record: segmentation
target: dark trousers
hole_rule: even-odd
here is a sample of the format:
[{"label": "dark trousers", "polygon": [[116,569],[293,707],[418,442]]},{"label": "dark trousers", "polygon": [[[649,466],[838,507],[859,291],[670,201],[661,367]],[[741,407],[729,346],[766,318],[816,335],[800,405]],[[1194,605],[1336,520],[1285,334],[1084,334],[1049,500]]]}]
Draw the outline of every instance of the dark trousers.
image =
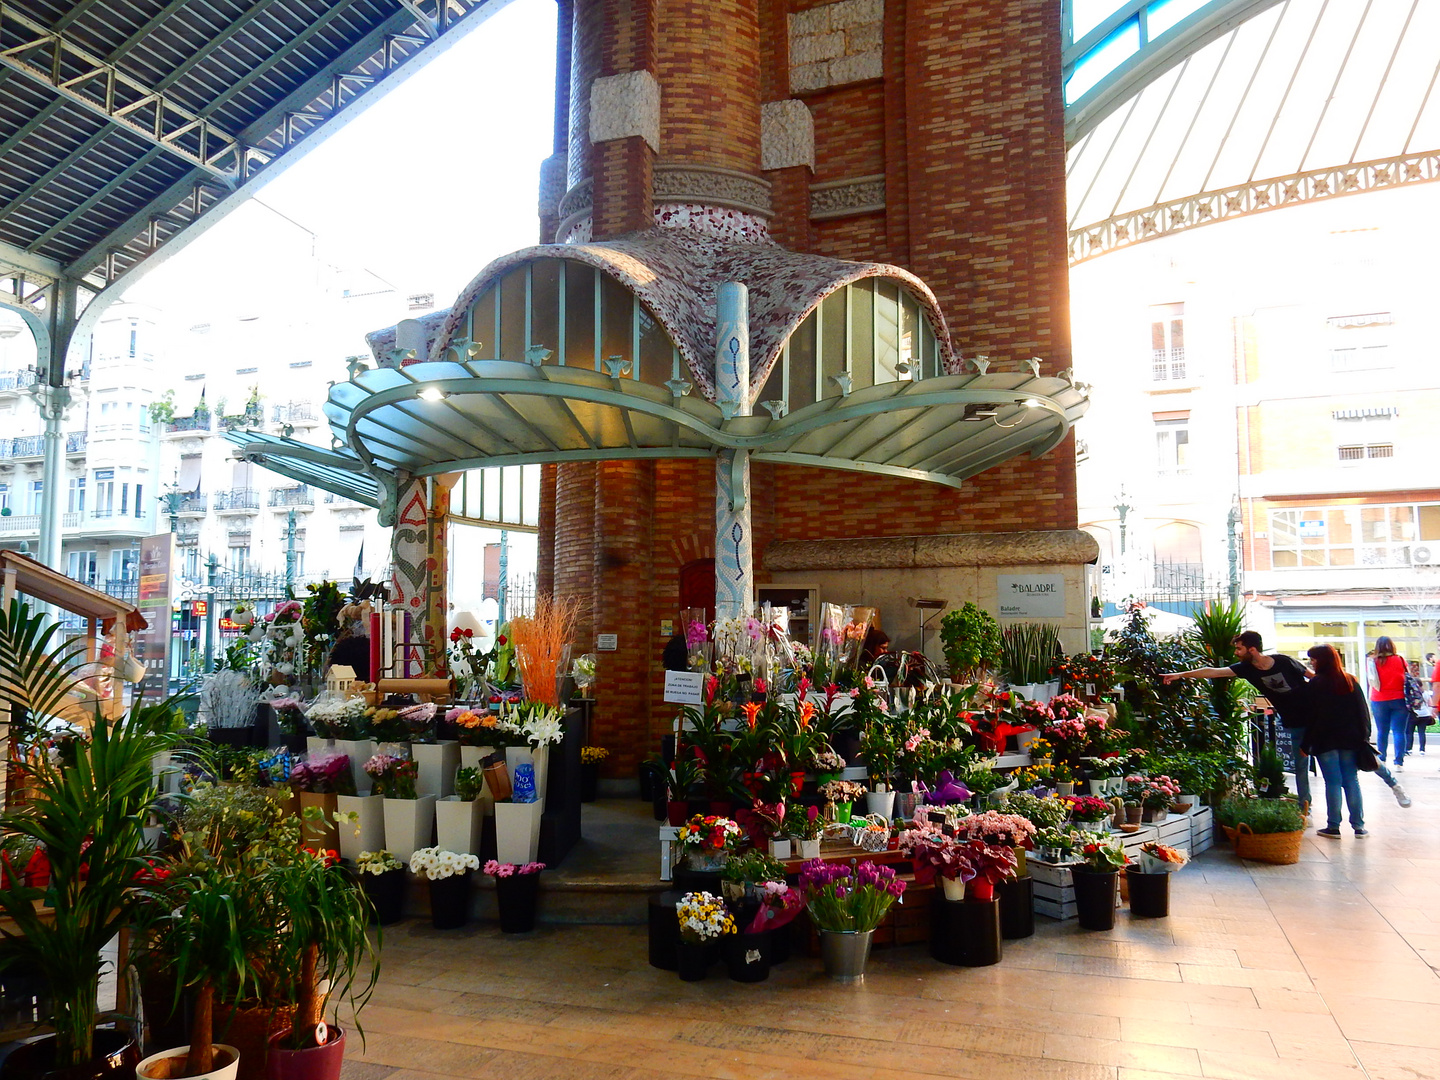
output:
[{"label": "dark trousers", "polygon": [[1407,735],[1407,753],[1414,751],[1416,737],[1418,731],[1419,749],[1424,752],[1426,748],[1426,729],[1433,721],[1434,717],[1418,717],[1412,713],[1409,717]]}]

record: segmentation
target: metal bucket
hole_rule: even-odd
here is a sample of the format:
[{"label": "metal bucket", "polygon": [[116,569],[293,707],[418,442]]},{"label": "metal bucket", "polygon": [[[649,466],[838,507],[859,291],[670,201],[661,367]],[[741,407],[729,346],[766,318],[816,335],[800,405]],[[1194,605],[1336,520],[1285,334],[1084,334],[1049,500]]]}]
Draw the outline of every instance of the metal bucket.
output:
[{"label": "metal bucket", "polygon": [[821,940],[821,954],[826,975],[835,980],[845,982],[857,982],[863,980],[866,965],[870,951],[874,931],[822,931],[818,932]]}]

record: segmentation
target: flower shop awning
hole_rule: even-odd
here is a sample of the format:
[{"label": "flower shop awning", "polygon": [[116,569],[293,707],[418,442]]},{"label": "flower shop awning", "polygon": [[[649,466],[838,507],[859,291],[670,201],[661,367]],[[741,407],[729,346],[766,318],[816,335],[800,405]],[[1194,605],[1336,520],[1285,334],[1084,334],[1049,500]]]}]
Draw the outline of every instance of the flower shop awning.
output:
[{"label": "flower shop awning", "polygon": [[315,488],[335,494],[377,509],[382,503],[381,486],[355,455],[344,449],[329,450],[293,439],[254,431],[230,431],[225,438],[240,447],[241,456],[274,472]]},{"label": "flower shop awning", "polygon": [[[362,371],[332,388],[325,410],[335,434],[370,471],[422,476],[491,466],[627,458],[706,457],[726,449],[750,451],[754,459],[905,477],[959,487],[963,480],[1018,454],[1043,455],[1059,443],[1088,406],[1087,388],[1064,378],[1040,377],[1023,372],[978,373],[883,383],[822,400],[782,415],[729,416],[707,400],[586,368],[499,360],[472,360],[464,363],[436,361]],[[266,457],[289,452],[276,447]]]}]

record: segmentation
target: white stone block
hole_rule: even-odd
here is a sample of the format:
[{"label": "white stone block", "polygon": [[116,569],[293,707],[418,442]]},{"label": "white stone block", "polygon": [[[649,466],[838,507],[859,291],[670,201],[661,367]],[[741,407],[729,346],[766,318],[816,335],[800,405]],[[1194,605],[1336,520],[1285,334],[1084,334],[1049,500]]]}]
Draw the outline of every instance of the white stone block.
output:
[{"label": "white stone block", "polygon": [[660,140],[660,86],[653,74],[645,69],[594,79],[590,91],[589,136],[592,143],[638,136],[644,138],[650,148],[658,153]]},{"label": "white stone block", "polygon": [[789,53],[791,66],[814,63],[843,56],[845,51],[845,35],[841,32],[831,32],[820,34],[798,35],[791,37]]},{"label": "white stone block", "polygon": [[790,89],[792,93],[823,89],[831,84],[828,62],[796,66],[792,65],[790,69]]},{"label": "white stone block", "polygon": [[788,19],[788,28],[791,39],[799,35],[822,33],[831,29],[830,14],[834,5],[820,5],[805,11],[789,14]]},{"label": "white stone block", "polygon": [[883,45],[883,24],[877,22],[849,28],[845,32],[846,46],[844,52],[848,55],[861,53],[881,49]]},{"label": "white stone block", "polygon": [[884,0],[839,0],[839,2],[827,5],[830,26],[834,29],[844,29],[882,21],[884,14]]},{"label": "white stone block", "polygon": [[831,61],[829,65],[830,85],[839,85],[883,77],[883,63],[881,51],[877,49],[869,52],[842,57]]},{"label": "white stone block", "polygon": [[814,130],[813,116],[807,106],[796,98],[762,104],[761,109],[761,170],[770,170],[805,165],[813,170],[815,163]]}]

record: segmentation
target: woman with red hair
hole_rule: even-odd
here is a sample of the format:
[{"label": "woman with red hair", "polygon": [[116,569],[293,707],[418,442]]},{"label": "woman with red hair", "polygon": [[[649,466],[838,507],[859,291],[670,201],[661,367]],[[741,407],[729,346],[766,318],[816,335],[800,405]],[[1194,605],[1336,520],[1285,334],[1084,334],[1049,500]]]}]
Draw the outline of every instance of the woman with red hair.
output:
[{"label": "woman with red hair", "polygon": [[1316,834],[1331,839],[1341,838],[1342,794],[1348,807],[1350,823],[1357,839],[1368,835],[1364,826],[1362,794],[1358,778],[1359,755],[1368,753],[1371,726],[1365,691],[1345,669],[1339,653],[1332,645],[1315,645],[1307,651],[1315,672],[1306,689],[1312,705],[1312,718],[1305,731],[1305,752],[1316,757],[1324,780],[1328,824]]}]

